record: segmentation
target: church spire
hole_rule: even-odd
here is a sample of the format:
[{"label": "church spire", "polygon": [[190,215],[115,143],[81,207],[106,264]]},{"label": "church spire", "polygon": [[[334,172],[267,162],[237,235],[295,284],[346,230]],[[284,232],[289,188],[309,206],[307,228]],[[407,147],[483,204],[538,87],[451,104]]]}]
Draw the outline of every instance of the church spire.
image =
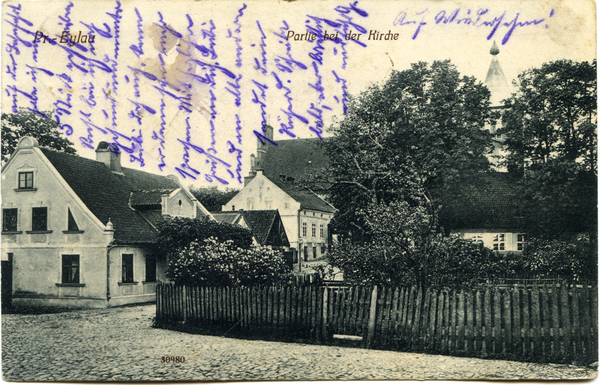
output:
[{"label": "church spire", "polygon": [[485,83],[491,94],[490,99],[492,107],[501,105],[500,101],[509,97],[511,93],[508,83],[500,65],[497,57],[500,51],[495,41],[494,41],[489,53],[493,56],[486,78]]},{"label": "church spire", "polygon": [[490,50],[490,54],[494,56],[499,54],[499,48],[497,46],[495,41],[494,41],[492,46]]}]

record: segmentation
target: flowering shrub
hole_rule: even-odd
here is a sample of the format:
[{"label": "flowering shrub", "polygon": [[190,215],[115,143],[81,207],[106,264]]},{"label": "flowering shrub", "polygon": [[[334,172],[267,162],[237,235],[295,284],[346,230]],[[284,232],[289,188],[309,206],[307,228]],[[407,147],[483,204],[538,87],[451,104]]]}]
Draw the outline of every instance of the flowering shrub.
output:
[{"label": "flowering shrub", "polygon": [[236,247],[246,248],[250,248],[252,244],[252,234],[250,230],[241,226],[218,222],[204,218],[167,217],[158,223],[158,229],[159,231],[157,243],[159,248],[159,252],[167,256],[169,260],[175,258],[178,253],[184,248],[189,246],[193,242],[202,244],[204,240],[210,237],[214,237],[220,242],[231,240]]},{"label": "flowering shrub", "polygon": [[558,240],[546,240],[533,238],[529,240],[525,245],[523,253],[524,269],[539,277],[560,277],[570,281],[576,281],[580,280],[591,281],[597,281],[597,248],[595,243],[585,240],[580,240],[569,242]]},{"label": "flowering shrub", "polygon": [[479,281],[487,268],[493,252],[472,241],[454,236],[444,237],[440,235],[434,235],[427,241],[427,248],[408,250],[397,245],[380,242],[370,242],[362,244],[343,242],[335,246],[329,255],[329,261],[332,265],[341,269],[344,273],[344,277],[349,281],[357,283],[387,285],[391,286],[402,285],[417,285],[427,287],[467,287]]},{"label": "flowering shrub", "polygon": [[221,242],[215,237],[210,237],[201,243],[193,242],[188,246],[183,248],[170,259],[166,276],[178,284],[194,286],[236,286],[259,285],[272,285],[287,282],[292,274],[286,264],[281,252],[260,246],[253,246],[249,248],[241,248],[236,246],[232,240]]}]

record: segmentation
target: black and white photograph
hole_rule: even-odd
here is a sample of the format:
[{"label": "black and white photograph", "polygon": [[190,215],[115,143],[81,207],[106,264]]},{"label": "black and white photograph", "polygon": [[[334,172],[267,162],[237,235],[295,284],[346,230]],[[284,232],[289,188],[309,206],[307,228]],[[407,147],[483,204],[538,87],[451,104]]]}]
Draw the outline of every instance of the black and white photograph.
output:
[{"label": "black and white photograph", "polygon": [[598,299],[597,44],[596,3],[592,0],[505,1],[235,0],[122,1],[7,0],[2,3],[1,60],[1,369],[4,382],[184,382],[422,380],[591,380],[598,376]]}]

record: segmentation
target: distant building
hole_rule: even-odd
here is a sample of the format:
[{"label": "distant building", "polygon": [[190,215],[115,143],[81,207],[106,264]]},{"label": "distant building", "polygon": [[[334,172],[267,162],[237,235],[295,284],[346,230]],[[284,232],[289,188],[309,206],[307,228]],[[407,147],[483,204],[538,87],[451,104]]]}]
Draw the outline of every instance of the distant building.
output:
[{"label": "distant building", "polygon": [[[451,232],[483,244],[486,247],[495,251],[504,252],[512,251],[517,252],[522,251],[526,240],[526,234],[522,232],[524,218],[521,205],[520,193],[516,187],[516,182],[507,173],[491,172],[484,176],[476,183],[462,185],[461,196],[453,197],[454,206],[442,208],[444,218],[452,224]],[[437,195],[449,193],[443,191],[434,193]]]},{"label": "distant building", "polygon": [[[299,261],[313,260],[322,257],[327,253],[330,243],[330,233],[329,224],[336,209],[313,191],[315,187],[323,196],[331,183],[321,177],[323,170],[327,168],[328,160],[323,149],[318,145],[318,139],[297,139],[286,141],[277,141],[277,147],[265,140],[258,139],[257,156],[252,156],[252,166],[249,176],[245,178],[245,187],[223,207],[223,211],[278,210],[291,247],[295,252]],[[272,140],[272,128],[267,126],[266,136]]]},{"label": "distant building", "polygon": [[16,150],[2,169],[2,260],[12,260],[12,283],[13,301],[17,304],[69,307],[105,307],[154,301],[156,282],[165,280],[166,258],[155,251],[157,232],[156,223],[165,215],[195,218],[212,216],[174,176],[167,177],[123,167],[120,163],[120,154],[112,150],[106,142],[100,142],[96,151],[97,159],[93,160],[39,147],[37,140],[29,136],[20,139]]}]

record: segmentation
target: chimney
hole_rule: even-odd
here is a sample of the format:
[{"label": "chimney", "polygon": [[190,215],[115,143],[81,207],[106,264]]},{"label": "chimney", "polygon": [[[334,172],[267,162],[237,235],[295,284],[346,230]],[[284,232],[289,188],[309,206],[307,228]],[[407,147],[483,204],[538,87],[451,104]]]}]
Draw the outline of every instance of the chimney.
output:
[{"label": "chimney", "polygon": [[264,128],[265,136],[272,141],[273,141],[273,127],[269,125],[265,125]]},{"label": "chimney", "polygon": [[264,138],[258,137],[257,156],[255,162],[255,170],[264,170],[264,166],[265,158],[268,147],[272,144],[273,140],[273,128],[268,124],[263,125],[263,130]]},{"label": "chimney", "polygon": [[254,154],[251,154],[250,156],[251,164],[251,168],[247,177],[244,177],[244,185],[247,185],[256,175],[256,158]]},{"label": "chimney", "polygon": [[166,193],[165,194],[161,194],[161,214],[164,215],[168,215],[169,213],[168,207],[169,195],[171,194]]},{"label": "chimney", "polygon": [[120,161],[120,150],[115,145],[109,144],[105,141],[101,141],[98,145],[97,149],[95,150],[96,154],[96,160],[102,162],[108,167],[111,172],[122,173]]}]

